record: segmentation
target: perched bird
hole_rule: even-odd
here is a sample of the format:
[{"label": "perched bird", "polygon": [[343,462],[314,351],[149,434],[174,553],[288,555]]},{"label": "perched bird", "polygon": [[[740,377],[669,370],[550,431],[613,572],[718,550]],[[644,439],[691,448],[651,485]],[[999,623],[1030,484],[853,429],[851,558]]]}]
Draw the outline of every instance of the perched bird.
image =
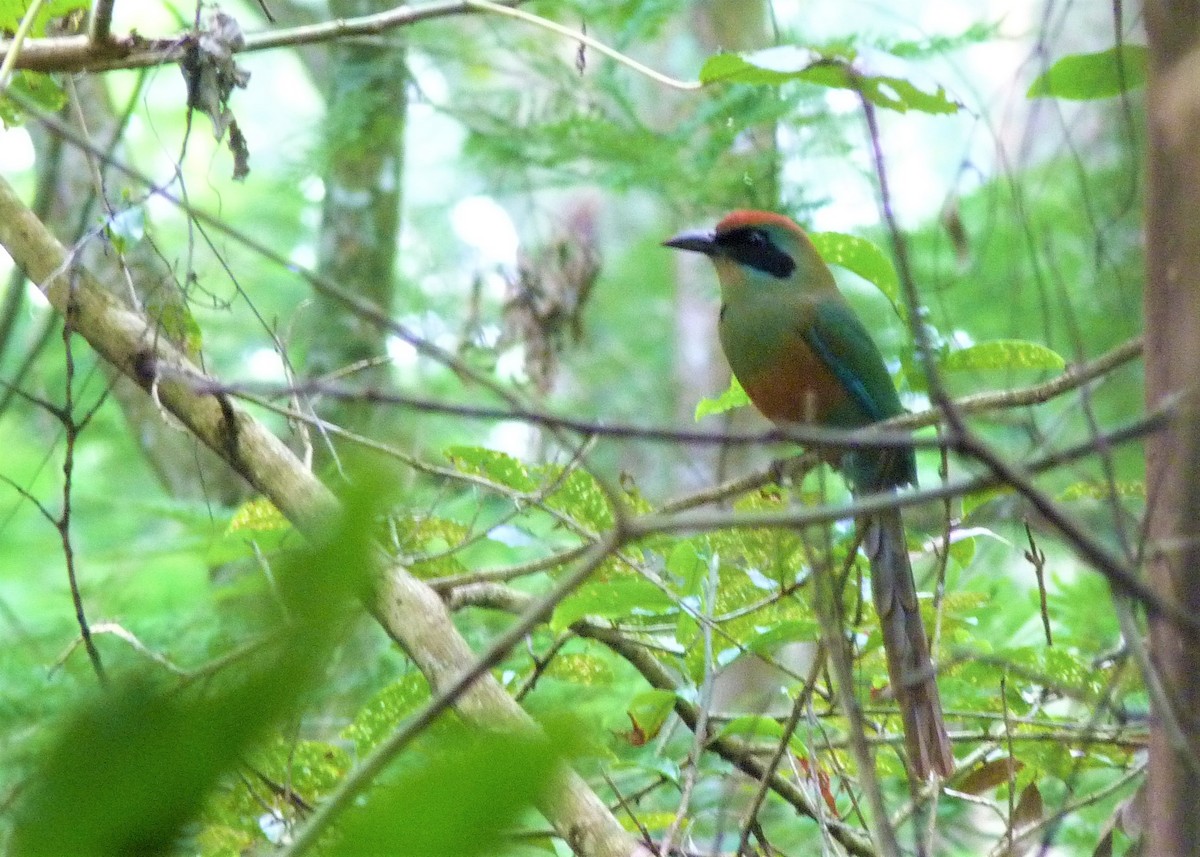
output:
[{"label": "perched bird", "polygon": [[[713,261],[721,289],[719,337],[731,368],[755,407],[778,425],[808,424],[847,429],[860,428],[902,413],[901,403],[878,349],[864,325],[839,292],[832,275],[805,232],[789,218],[768,211],[740,210],[725,216],[712,231],[685,232],[665,242],[664,246],[703,253]],[[923,781],[933,771],[947,777],[955,767],[918,604],[900,510],[893,509],[875,514],[866,522],[863,543],[870,561],[873,599],[880,620],[891,685],[902,715],[909,761],[916,776]],[[835,462],[857,495],[894,490],[917,481],[913,449],[860,449],[849,450]]]}]

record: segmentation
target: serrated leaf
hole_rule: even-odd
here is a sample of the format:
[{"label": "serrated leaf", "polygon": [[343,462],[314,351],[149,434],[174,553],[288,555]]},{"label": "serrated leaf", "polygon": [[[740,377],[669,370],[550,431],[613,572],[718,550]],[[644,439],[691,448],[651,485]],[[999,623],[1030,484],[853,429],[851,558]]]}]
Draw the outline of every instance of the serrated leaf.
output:
[{"label": "serrated leaf", "polygon": [[263,497],[259,497],[246,502],[237,508],[226,529],[226,533],[245,532],[277,532],[291,529],[292,525],[274,505],[271,501]]},{"label": "serrated leaf", "polygon": [[640,611],[643,615],[665,613],[673,610],[675,606],[670,596],[645,578],[630,575],[623,578],[589,582],[561,602],[555,610],[551,622],[551,627],[557,631],[563,630],[579,619],[588,616],[617,619],[628,616],[635,611]]},{"label": "serrated leaf", "polygon": [[946,372],[996,370],[1050,370],[1061,371],[1065,366],[1065,360],[1056,352],[1038,343],[1021,340],[993,340],[953,351],[942,360],[941,369]]},{"label": "serrated leaf", "polygon": [[1147,47],[1139,45],[1122,45],[1097,53],[1068,55],[1059,60],[1032,83],[1027,92],[1027,98],[1055,97],[1071,100],[1091,100],[1108,98],[1140,88],[1145,84],[1148,59]]},{"label": "serrated leaf", "polygon": [[820,60],[820,55],[813,51],[793,46],[779,46],[753,53],[754,61],[734,53],[722,53],[709,57],[702,67],[699,77],[701,84],[721,82],[767,85],[776,85],[796,79],[811,64]]},{"label": "serrated leaf", "polygon": [[899,280],[889,257],[875,243],[859,237],[840,233],[810,233],[810,238],[821,256],[827,263],[835,264],[847,269],[875,285],[897,309],[902,305],[900,299]]},{"label": "serrated leaf", "polygon": [[957,113],[961,105],[949,97],[945,89],[939,85],[935,92],[926,92],[906,79],[889,76],[871,76],[860,79],[864,94],[875,105],[903,113],[910,110],[937,115],[947,115]]},{"label": "serrated leaf", "polygon": [[725,391],[715,398],[704,398],[697,404],[694,417],[696,421],[710,415],[723,413],[738,407],[749,405],[750,401],[748,396],[735,377],[731,377],[729,386]]},{"label": "serrated leaf", "polygon": [[537,483],[525,465],[517,459],[505,453],[481,447],[454,446],[445,450],[444,454],[451,463],[462,472],[482,476],[519,491],[528,493],[537,489]]}]

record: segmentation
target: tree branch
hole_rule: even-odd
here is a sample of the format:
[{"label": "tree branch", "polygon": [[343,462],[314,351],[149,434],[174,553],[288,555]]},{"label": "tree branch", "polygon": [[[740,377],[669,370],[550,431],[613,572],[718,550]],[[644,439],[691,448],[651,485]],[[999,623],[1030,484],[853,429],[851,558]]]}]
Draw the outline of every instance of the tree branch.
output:
[{"label": "tree branch", "polygon": [[[197,38],[194,32],[167,38],[147,38],[135,33],[101,39],[88,35],[43,38],[25,41],[14,63],[14,68],[43,72],[97,72],[121,69],[143,68],[176,63],[182,60]],[[246,34],[245,43],[236,51],[242,53],[324,42],[342,38],[378,35],[387,31],[442,17],[480,13],[480,9],[468,2],[435,2],[414,6],[399,6],[385,12],[348,19],[340,19],[285,29]],[[5,58],[14,47],[15,40],[1,40],[0,58]],[[522,0],[508,0],[497,5],[515,6]]]},{"label": "tree branch", "polygon": [[[84,337],[102,357],[145,389],[156,401],[278,507],[301,532],[320,533],[335,517],[340,504],[275,435],[224,395],[197,394],[192,385],[175,380],[179,374],[201,378],[200,370],[162,336],[149,321],[111,297],[58,243],[7,182],[0,178],[0,243],[41,290],[58,313],[70,317],[73,331]],[[371,609],[386,631],[410,654],[437,692],[452,687],[477,662],[474,653],[454,627],[444,604],[435,592],[392,563],[380,549]],[[564,767],[542,811],[579,854],[620,857],[644,852],[578,775]],[[520,724],[524,728],[536,728],[529,717],[488,673],[455,696],[455,706],[464,720],[478,727],[494,729],[497,724]]]}]

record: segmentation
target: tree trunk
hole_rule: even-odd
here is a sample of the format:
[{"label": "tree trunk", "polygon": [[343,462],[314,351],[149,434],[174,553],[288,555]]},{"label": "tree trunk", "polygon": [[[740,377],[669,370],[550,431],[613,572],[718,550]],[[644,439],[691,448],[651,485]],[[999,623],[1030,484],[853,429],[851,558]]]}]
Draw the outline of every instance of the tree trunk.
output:
[{"label": "tree trunk", "polygon": [[[1196,396],[1200,385],[1200,146],[1200,11],[1200,3],[1152,0],[1145,8],[1150,51],[1146,235],[1147,279],[1145,294],[1146,338],[1145,354],[1147,406],[1153,410],[1172,396],[1181,396],[1169,428],[1149,439],[1147,449],[1148,527],[1147,570],[1154,588],[1192,613],[1200,613],[1200,445]],[[1200,645],[1168,620],[1157,618],[1150,621],[1151,651],[1174,717],[1155,710],[1151,733],[1148,796],[1147,855],[1200,854],[1200,728]],[[1180,724],[1177,732],[1166,725],[1170,719]]]},{"label": "tree trunk", "polygon": [[[401,33],[391,33],[377,37],[339,42],[331,48],[325,129],[325,189],[317,271],[345,290],[365,298],[388,313],[394,304],[394,274],[400,218],[407,77]],[[308,372],[318,376],[386,355],[386,331],[346,311],[343,305],[317,294],[307,315]],[[393,7],[393,0],[334,0],[329,9],[338,19],[362,16]],[[321,415],[364,431],[375,406],[328,405]],[[387,369],[356,373],[351,379],[356,383],[386,386]]]}]

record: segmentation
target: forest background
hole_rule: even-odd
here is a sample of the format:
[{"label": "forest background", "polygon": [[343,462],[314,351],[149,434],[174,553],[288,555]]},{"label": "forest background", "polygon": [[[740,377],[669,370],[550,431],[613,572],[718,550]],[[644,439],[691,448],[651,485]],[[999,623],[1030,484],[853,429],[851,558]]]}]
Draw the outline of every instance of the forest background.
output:
[{"label": "forest background", "polygon": [[[1147,650],[1148,615],[1190,644],[1196,629],[1175,589],[1153,575],[1156,509],[1186,514],[1178,456],[1147,481],[1147,438],[1171,437],[1172,384],[1143,380],[1144,214],[1156,176],[1145,113],[1161,60],[1141,10],[1087,3],[822,3],[655,0],[393,4],[354,0],[206,5],[2,1],[0,236],[4,285],[0,327],[0,833],[12,853],[646,854],[1130,853],[1142,841],[1148,749],[1157,728],[1182,808],[1199,769],[1170,663]],[[660,247],[673,233],[743,207],[781,210],[804,224],[883,350],[916,432],[921,487],[902,501],[960,770],[938,785],[910,783],[845,485],[741,403],[715,340],[717,296],[711,269]],[[1192,365],[1186,340],[1156,350],[1167,374]],[[1159,303],[1158,316],[1186,326],[1193,304]],[[1150,847],[1185,837],[1187,810]],[[846,710],[838,684],[849,683],[861,709]],[[797,434],[813,448],[848,438]]]}]

